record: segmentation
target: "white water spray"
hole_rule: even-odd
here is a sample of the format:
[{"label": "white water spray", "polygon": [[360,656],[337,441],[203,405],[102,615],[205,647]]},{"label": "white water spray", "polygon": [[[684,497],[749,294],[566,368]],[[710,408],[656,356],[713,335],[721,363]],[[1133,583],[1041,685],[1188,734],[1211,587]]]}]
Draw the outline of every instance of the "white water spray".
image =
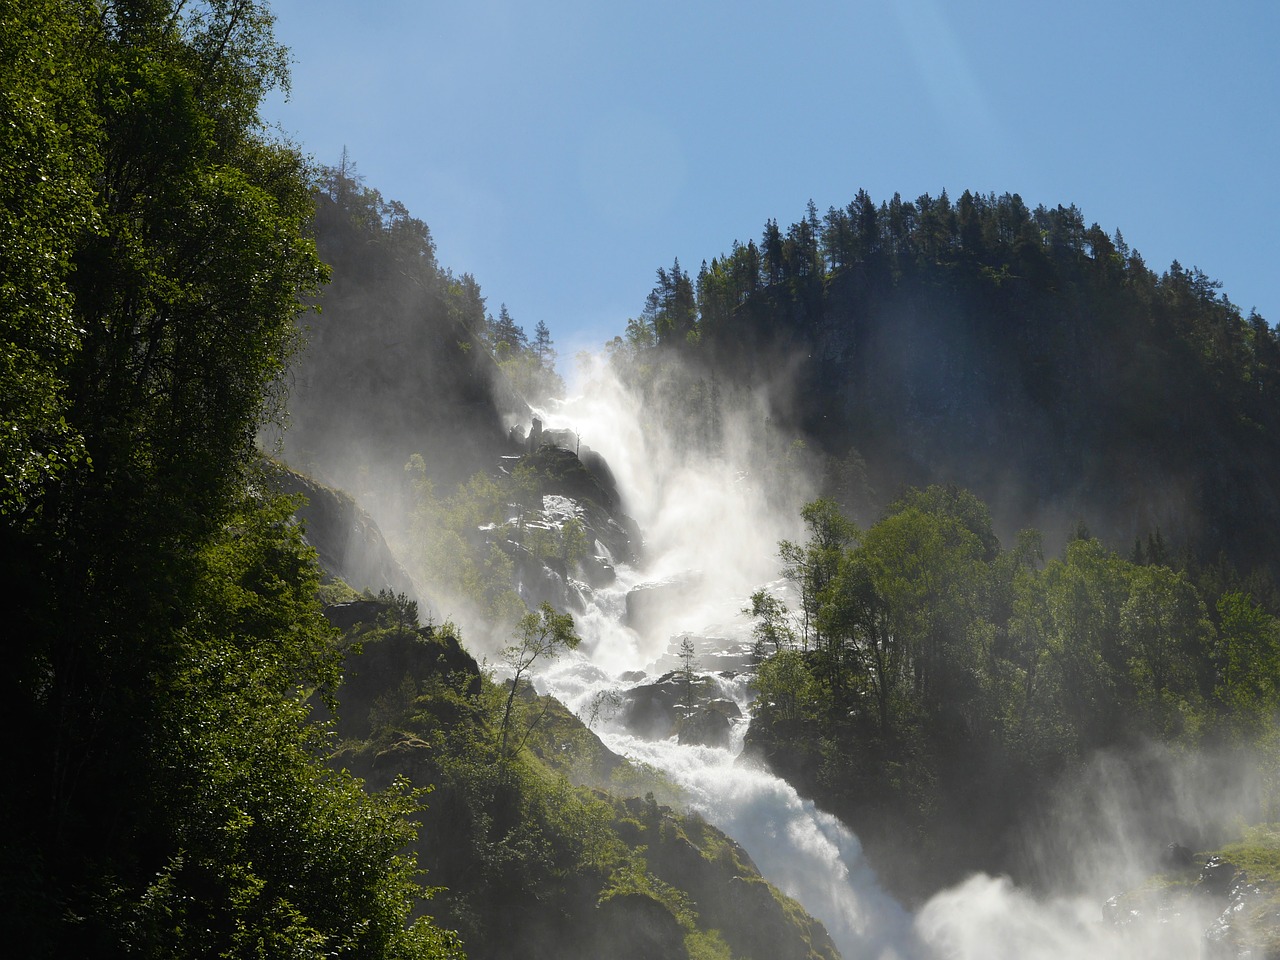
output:
[{"label": "white water spray", "polygon": [[[729,749],[644,740],[607,724],[597,731],[612,750],[658,769],[683,790],[688,806],[735,839],[747,851],[768,880],[798,901],[825,926],[846,960],[980,960],[1122,960],[1204,956],[1204,916],[1170,917],[1136,931],[1102,922],[1102,903],[1114,890],[1039,900],[1005,879],[979,875],[937,895],[912,916],[879,886],[852,831],[769,772],[735,761],[742,744],[742,721]],[[759,414],[747,403],[725,416],[726,450],[716,458],[696,458],[675,449],[656,424],[646,424],[631,399],[601,363],[588,370],[588,389],[576,400],[541,414],[549,428],[569,428],[606,458],[647,541],[644,569],[619,567],[617,583],[590,595],[588,609],[577,618],[585,653],[553,665],[540,676],[540,685],[582,714],[596,693],[636,684],[618,680],[625,671],[642,671],[652,681],[681,632],[689,632],[731,653],[742,646],[750,627],[739,613],[749,591],[776,575],[776,541],[798,536],[798,502],[778,513],[745,467],[760,455]],[[677,600],[639,633],[623,624],[627,594],[640,584],[665,577],[686,578]],[[745,706],[750,694],[740,677],[724,689]]]}]

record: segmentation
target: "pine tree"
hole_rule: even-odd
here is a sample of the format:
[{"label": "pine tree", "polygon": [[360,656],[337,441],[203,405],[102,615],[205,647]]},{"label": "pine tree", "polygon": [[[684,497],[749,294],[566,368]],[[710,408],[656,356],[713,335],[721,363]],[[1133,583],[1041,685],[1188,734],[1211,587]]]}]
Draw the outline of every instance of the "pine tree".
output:
[{"label": "pine tree", "polygon": [[499,357],[522,352],[529,346],[525,331],[514,322],[505,303],[500,305],[498,318],[489,320],[489,339],[492,350]]},{"label": "pine tree", "polygon": [[540,364],[544,367],[554,367],[556,356],[550,331],[544,321],[539,320],[536,326],[532,345],[532,349]]}]

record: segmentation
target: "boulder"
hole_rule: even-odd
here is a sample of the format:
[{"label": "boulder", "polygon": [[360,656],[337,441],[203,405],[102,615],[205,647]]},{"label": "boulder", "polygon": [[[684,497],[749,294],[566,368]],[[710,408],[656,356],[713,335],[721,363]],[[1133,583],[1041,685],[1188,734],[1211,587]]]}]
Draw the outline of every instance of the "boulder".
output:
[{"label": "boulder", "polygon": [[697,709],[682,719],[678,726],[678,740],[681,744],[709,746],[723,748],[728,748],[731,742],[731,724],[724,714],[714,709],[705,706]]},{"label": "boulder", "polygon": [[661,740],[677,734],[681,743],[695,743],[725,747],[729,744],[730,720],[741,714],[737,705],[731,701],[719,699],[707,701],[707,694],[712,682],[707,677],[696,676],[693,681],[692,695],[695,703],[702,703],[686,717],[685,701],[689,692],[682,673],[668,672],[654,682],[638,685],[621,693],[622,703],[618,718],[633,735],[646,739]]},{"label": "boulder", "polygon": [[684,691],[683,684],[675,673],[668,673],[652,683],[642,684],[622,692],[622,704],[618,717],[627,730],[637,737],[656,740],[665,739],[673,733],[680,716],[677,706],[682,700]]},{"label": "boulder", "polygon": [[1196,892],[1213,897],[1225,897],[1230,895],[1236,882],[1239,871],[1235,863],[1215,856],[1209,859],[1201,870],[1194,887]]}]

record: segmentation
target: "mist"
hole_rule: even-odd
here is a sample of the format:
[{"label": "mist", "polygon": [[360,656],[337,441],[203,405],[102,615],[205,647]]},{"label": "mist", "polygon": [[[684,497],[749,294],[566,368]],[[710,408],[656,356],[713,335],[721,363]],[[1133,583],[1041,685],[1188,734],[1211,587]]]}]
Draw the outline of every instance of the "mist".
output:
[{"label": "mist", "polygon": [[[649,406],[626,386],[607,357],[582,355],[566,400],[535,412],[549,429],[572,430],[584,457],[593,451],[603,456],[619,483],[624,511],[634,518],[643,534],[642,561],[636,568],[619,572],[619,589],[666,582],[670,595],[646,606],[645,629],[617,634],[617,625],[596,609],[585,610],[583,627],[600,635],[600,656],[617,669],[640,669],[664,653],[673,635],[712,628],[742,636],[749,627],[739,613],[753,587],[776,578],[778,541],[800,536],[799,507],[815,493],[809,453],[775,427],[767,396],[734,391],[721,398],[710,418],[718,427],[710,440],[672,433],[658,405]],[[671,383],[681,382],[682,370],[668,374]],[[613,655],[620,644],[627,656]]]},{"label": "mist", "polygon": [[[778,542],[802,539],[799,507],[818,493],[821,462],[784,429],[770,392],[725,388],[690,418],[679,404],[700,375],[672,364],[648,393],[631,388],[609,357],[581,356],[566,399],[527,409],[511,404],[499,420],[517,436],[527,435],[537,418],[545,434],[586,462],[602,457],[621,497],[618,511],[632,518],[643,535],[634,561],[620,561],[598,538],[590,547],[617,572],[609,584],[567,583],[582,649],[542,669],[537,683],[584,717],[601,691],[624,692],[676,668],[678,642],[692,637],[700,662],[719,664],[716,683],[743,711],[728,749],[642,739],[608,716],[595,729],[610,749],[659,771],[678,789],[681,802],[740,842],[766,877],[823,923],[846,958],[1030,958],[1034,959],[1201,956],[1212,911],[1194,909],[1123,924],[1105,916],[1105,903],[1161,868],[1161,854],[1171,842],[1193,847],[1218,842],[1258,814],[1262,787],[1249,763],[1160,748],[1092,756],[1055,793],[1053,803],[1023,825],[1019,841],[1022,882],[978,872],[909,909],[884,890],[862,852],[855,824],[843,824],[784,781],[738,756],[751,709],[751,625],[743,611],[752,592],[763,587],[786,598],[779,576]],[[330,472],[355,478],[393,548],[404,549],[412,525],[404,471],[358,469],[359,448]],[[469,600],[420,579],[414,586],[429,617],[457,621],[471,650],[493,658],[510,637]],[[574,502],[547,496],[535,521],[554,528],[576,514]]]},{"label": "mist", "polygon": [[[1204,931],[1216,914],[1212,906],[1189,904],[1179,912],[1124,920],[1107,914],[1107,901],[1160,870],[1169,843],[1201,848],[1222,841],[1260,813],[1261,787],[1250,762],[1155,746],[1092,756],[1055,791],[1053,802],[1023,826],[1020,845],[1027,885],[981,873],[934,894],[911,912],[882,889],[862,854],[855,828],[817,809],[786,783],[738,757],[744,720],[729,751],[642,740],[617,727],[598,730],[613,749],[662,771],[683,789],[685,803],[743,844],[765,876],[824,923],[846,958],[1030,958],[1034,960],[1150,958],[1208,955]],[[590,661],[557,665],[543,677],[549,689],[577,707],[623,671],[672,669],[675,640],[693,632],[704,651],[742,641],[748,632],[741,610],[743,597],[778,577],[777,541],[800,536],[795,511],[816,488],[792,474],[771,490],[759,466],[766,451],[787,448],[787,438],[773,434],[767,396],[736,396],[721,409],[722,432],[713,451],[672,435],[615,376],[607,361],[597,357],[584,364],[570,400],[536,412],[550,428],[571,430],[583,445],[607,457],[627,505],[645,533],[644,563],[620,576],[621,586],[580,617]],[[665,578],[679,579],[684,587],[643,635],[619,625],[619,598],[627,588]],[[741,675],[736,697],[750,709],[749,675]]]}]

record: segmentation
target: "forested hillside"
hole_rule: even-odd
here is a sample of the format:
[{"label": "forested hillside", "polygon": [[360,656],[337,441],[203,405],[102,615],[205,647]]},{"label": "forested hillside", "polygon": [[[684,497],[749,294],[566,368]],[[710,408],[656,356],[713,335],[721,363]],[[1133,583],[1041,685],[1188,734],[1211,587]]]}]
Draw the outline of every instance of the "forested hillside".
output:
[{"label": "forested hillside", "polygon": [[814,209],[787,229],[770,219],[761,236],[703,263],[695,276],[676,265],[661,269],[650,301],[615,347],[627,358],[662,348],[694,363],[700,393],[731,383],[766,386],[797,433],[838,461],[853,451],[865,464],[866,522],[908,485],[953,484],[971,489],[990,505],[1002,536],[1035,525],[1057,546],[1083,521],[1108,543],[1126,547],[1159,533],[1171,553],[1208,563],[1223,553],[1243,569],[1271,562],[1280,544],[1280,343],[1273,328],[1257,313],[1243,314],[1205,273],[1176,263],[1157,273],[1115,232],[1088,223],[1076,206],[1030,208],[1016,195],[928,196],[877,203],[862,190],[846,208]]},{"label": "forested hillside", "polygon": [[332,280],[318,299],[319,312],[306,318],[307,348],[291,371],[290,425],[284,439],[290,461],[360,495],[367,502],[393,493],[371,486],[371,478],[396,477],[414,454],[424,457],[430,477],[448,486],[470,477],[504,451],[509,427],[528,418],[527,401],[541,401],[561,388],[550,331],[541,322],[531,339],[502,305],[494,316],[474,276],[454,273],[438,264],[429,228],[398,203],[365,186],[345,153],[337,166],[319,170],[314,227],[319,256],[332,268]]},{"label": "forested hillside", "polygon": [[0,4],[0,528],[0,557],[9,593],[0,718],[10,737],[0,795],[0,905],[8,952],[22,956],[456,956],[456,940],[409,914],[422,892],[408,843],[418,798],[398,786],[378,795],[326,763],[327,736],[311,717],[310,695],[327,696],[339,682],[331,631],[320,614],[316,560],[291,519],[293,505],[266,494],[254,439],[261,422],[279,416],[280,381],[296,342],[295,317],[326,273],[305,233],[314,211],[309,172],[297,152],[265,135],[257,112],[265,91],[285,80],[286,53],[272,40],[270,16],[260,3],[24,2]]},{"label": "forested hillside", "polygon": [[[755,683],[758,698],[746,749],[857,827],[881,875],[903,895],[918,898],[977,869],[1014,874],[1026,882],[1062,881],[1062,861],[1047,872],[1025,840],[1092,759],[1108,751],[1132,769],[1132,790],[1150,810],[1143,827],[1131,830],[1152,851],[1169,841],[1161,832],[1203,828],[1169,818],[1170,773],[1151,751],[1213,756],[1223,771],[1214,787],[1231,793],[1252,782],[1256,798],[1237,797],[1241,816],[1275,816],[1280,796],[1280,686],[1280,620],[1248,591],[1217,581],[1197,583],[1157,558],[1127,560],[1082,533],[1059,556],[1045,555],[1038,532],[1027,530],[1006,547],[995,537],[987,507],[970,493],[936,486],[907,492],[869,529],[852,524],[829,499],[805,507],[806,540],[780,545],[780,573],[794,584],[801,601],[793,614],[763,589],[751,602],[761,658]],[[1105,832],[1110,825],[1091,822],[1089,830]]]}]

